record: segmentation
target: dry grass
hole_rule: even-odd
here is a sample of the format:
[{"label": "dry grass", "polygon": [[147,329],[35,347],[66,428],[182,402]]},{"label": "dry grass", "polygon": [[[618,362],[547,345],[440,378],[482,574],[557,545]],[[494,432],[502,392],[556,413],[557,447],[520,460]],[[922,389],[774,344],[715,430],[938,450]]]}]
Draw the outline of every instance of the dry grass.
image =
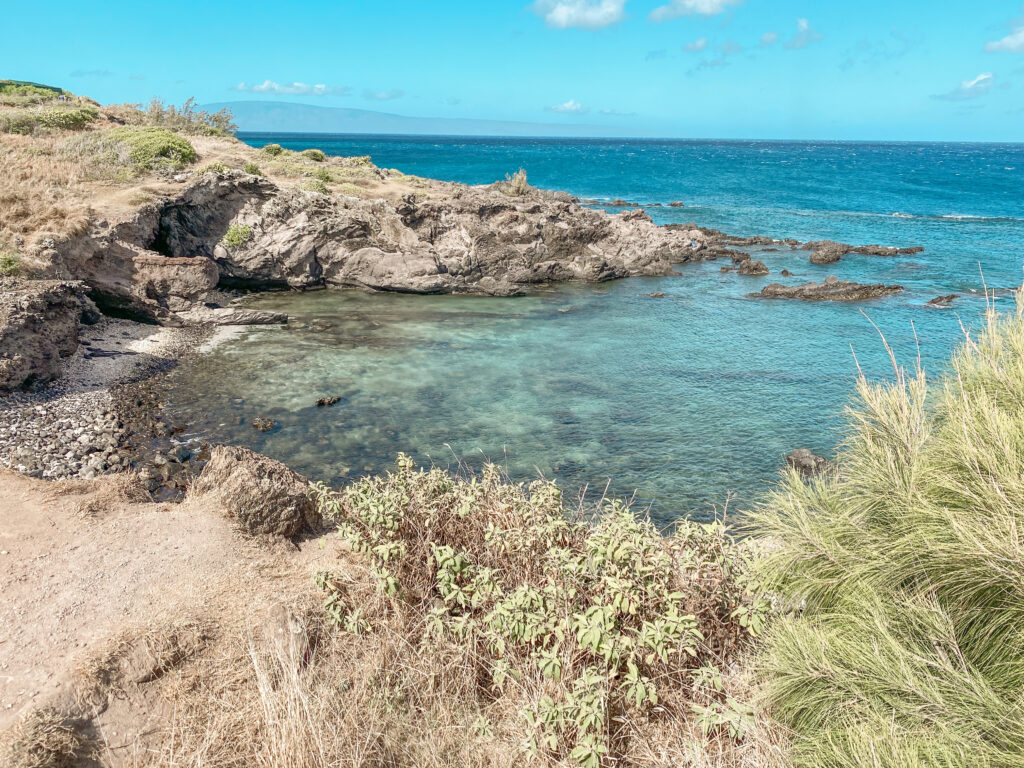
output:
[{"label": "dry grass", "polygon": [[54,710],[50,709],[33,710],[13,729],[0,736],[0,764],[7,768],[72,768],[89,755],[91,751],[79,732]]}]

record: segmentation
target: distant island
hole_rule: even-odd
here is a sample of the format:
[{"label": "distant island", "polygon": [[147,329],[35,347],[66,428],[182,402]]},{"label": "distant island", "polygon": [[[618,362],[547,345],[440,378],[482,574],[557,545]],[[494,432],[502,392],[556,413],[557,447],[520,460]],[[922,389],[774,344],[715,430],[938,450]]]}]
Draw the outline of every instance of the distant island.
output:
[{"label": "distant island", "polygon": [[242,101],[220,102],[203,105],[203,109],[213,112],[226,108],[231,112],[240,131],[245,132],[329,133],[494,136],[572,137],[611,137],[623,135],[623,128],[579,123],[563,124],[456,118],[415,117],[362,109],[330,107],[284,102],[248,100]]}]

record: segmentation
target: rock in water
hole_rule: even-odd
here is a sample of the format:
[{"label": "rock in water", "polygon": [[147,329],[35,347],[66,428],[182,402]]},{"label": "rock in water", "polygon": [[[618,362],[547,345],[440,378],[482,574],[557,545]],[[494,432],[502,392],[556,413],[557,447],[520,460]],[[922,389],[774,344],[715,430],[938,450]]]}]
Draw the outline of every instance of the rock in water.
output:
[{"label": "rock in water", "polygon": [[254,429],[263,432],[267,432],[272,430],[277,426],[277,422],[272,419],[262,417],[258,417],[253,420],[252,425]]},{"label": "rock in water", "polygon": [[322,525],[314,503],[307,495],[309,484],[306,479],[283,464],[246,448],[234,446],[214,446],[210,460],[189,491],[189,498],[211,499],[222,507],[225,514],[236,520],[245,532],[255,535],[273,535],[292,537],[306,527],[314,531]]},{"label": "rock in water", "polygon": [[338,396],[331,396],[329,397],[324,397],[317,399],[316,404],[315,402],[316,407],[327,407],[332,406],[339,402],[341,398]]},{"label": "rock in water", "polygon": [[740,262],[737,271],[740,275],[757,276],[769,274],[769,270],[762,261],[749,258]]},{"label": "rock in water", "polygon": [[775,298],[790,298],[811,301],[851,301],[866,300],[898,293],[903,290],[902,285],[862,284],[850,281],[840,281],[834,276],[829,276],[822,284],[811,282],[796,286],[787,286],[777,283],[772,283],[766,286],[758,293],[749,294],[750,297]]},{"label": "rock in water", "polygon": [[835,465],[825,457],[816,454],[805,448],[793,450],[786,458],[787,464],[797,470],[802,476],[807,477],[814,476],[833,469]]},{"label": "rock in water", "polygon": [[942,296],[936,297],[930,300],[926,304],[929,306],[939,308],[948,308],[957,297],[958,299],[958,294],[949,294]]}]

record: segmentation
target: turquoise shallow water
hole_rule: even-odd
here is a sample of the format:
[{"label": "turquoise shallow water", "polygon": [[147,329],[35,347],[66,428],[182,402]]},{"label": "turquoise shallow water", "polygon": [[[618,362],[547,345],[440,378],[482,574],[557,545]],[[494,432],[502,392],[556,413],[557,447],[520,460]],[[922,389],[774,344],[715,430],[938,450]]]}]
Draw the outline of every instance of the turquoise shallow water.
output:
[{"label": "turquoise shallow water", "polygon": [[[485,458],[500,462],[514,478],[555,477],[568,489],[637,497],[663,523],[681,515],[705,516],[732,496],[731,509],[749,504],[773,481],[787,451],[800,446],[831,454],[859,364],[870,378],[891,376],[891,365],[872,322],[884,333],[901,361],[911,366],[918,354],[929,373],[938,374],[965,326],[976,326],[985,302],[968,292],[980,289],[979,262],[990,287],[1004,289],[1019,284],[1024,254],[1024,147],[1018,146],[591,142],[346,137],[293,140],[294,147],[316,146],[341,154],[372,154],[377,163],[415,173],[478,183],[524,165],[534,182],[592,197],[621,197],[647,203],[684,199],[688,209],[650,208],[657,221],[688,220],[738,233],[926,246],[924,254],[894,258],[851,256],[828,268],[810,265],[803,250],[761,253],[773,274],[763,279],[720,273],[721,262],[681,266],[679,277],[631,279],[610,284],[558,286],[511,299],[381,294],[341,291],[254,296],[252,305],[286,311],[298,320],[291,329],[253,329],[204,359],[175,373],[170,415],[203,438],[246,444],[285,461],[310,476],[339,483],[387,466],[402,449],[427,464],[478,466]],[[767,301],[747,297],[785,268],[800,282],[833,273],[848,279],[901,283],[908,289],[899,297],[859,304]],[[950,292],[967,293],[950,311],[925,308],[927,299]],[[275,432],[258,433],[248,425],[254,416],[271,416],[282,424]],[[313,401],[326,394],[343,397],[333,408],[316,408]]]}]

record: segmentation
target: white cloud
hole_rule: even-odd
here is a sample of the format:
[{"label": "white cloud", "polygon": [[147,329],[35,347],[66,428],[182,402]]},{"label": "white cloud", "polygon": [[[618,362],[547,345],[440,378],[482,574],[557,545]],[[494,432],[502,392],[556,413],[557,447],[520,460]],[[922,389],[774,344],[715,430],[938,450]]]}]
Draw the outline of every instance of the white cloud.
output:
[{"label": "white cloud", "polygon": [[581,104],[572,98],[564,103],[546,107],[546,111],[565,114],[584,114],[589,110]]},{"label": "white cloud", "polygon": [[558,29],[564,29],[576,27],[591,29],[597,29],[609,26],[619,22],[625,17],[624,8],[627,0],[536,0],[532,6],[534,13],[542,17],[548,26]]},{"label": "white cloud", "polygon": [[793,37],[783,44],[787,49],[796,50],[805,48],[811,44],[821,40],[823,36],[812,28],[808,20],[802,18],[797,21],[797,31]]},{"label": "white cloud", "polygon": [[719,14],[729,6],[742,4],[743,0],[672,0],[669,4],[657,7],[649,15],[649,20],[659,22],[683,16],[696,14],[708,16]]},{"label": "white cloud", "polygon": [[944,94],[937,94],[932,97],[941,100],[960,101],[973,99],[986,95],[993,87],[995,80],[993,73],[981,73],[975,79],[962,81],[960,85],[949,92]]},{"label": "white cloud", "polygon": [[1024,24],[1017,27],[1008,35],[999,40],[989,42],[985,44],[984,49],[989,52],[1004,51],[1009,52],[1024,53]]},{"label": "white cloud", "polygon": [[267,79],[263,83],[251,85],[242,82],[235,86],[234,90],[246,92],[261,93],[314,95],[337,94],[346,94],[350,89],[345,86],[329,86],[322,84],[308,84],[300,82],[285,83],[283,84]]},{"label": "white cloud", "polygon": [[630,112],[622,111],[615,109],[608,108],[604,108],[600,110],[600,114],[608,116],[614,116],[627,117],[636,116],[637,112]]},{"label": "white cloud", "polygon": [[382,90],[376,91],[368,89],[363,91],[363,96],[365,99],[381,101],[387,101],[401,98],[405,92],[399,89],[389,90]]},{"label": "white cloud", "polygon": [[683,49],[687,52],[700,52],[705,50],[708,45],[708,41],[706,37],[701,37],[696,40],[685,45]]},{"label": "white cloud", "polygon": [[767,32],[761,36],[759,45],[762,47],[770,47],[777,43],[779,39],[778,33],[774,32]]}]

